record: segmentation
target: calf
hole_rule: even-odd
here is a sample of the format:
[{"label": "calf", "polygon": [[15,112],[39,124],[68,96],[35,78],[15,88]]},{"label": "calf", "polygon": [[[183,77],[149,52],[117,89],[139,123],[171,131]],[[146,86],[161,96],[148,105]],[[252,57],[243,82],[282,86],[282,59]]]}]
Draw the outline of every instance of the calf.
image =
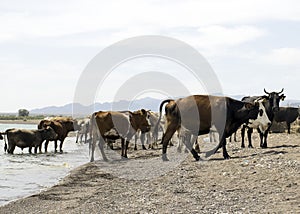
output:
[{"label": "calf", "polygon": [[34,152],[37,153],[37,148],[41,145],[44,140],[51,140],[56,139],[57,135],[54,130],[50,127],[46,127],[45,129],[32,130],[22,129],[9,129],[4,132],[7,136],[8,143],[8,149],[5,142],[5,151],[7,147],[7,152],[11,154],[13,154],[14,151],[16,146],[20,147],[22,150],[27,147],[29,147],[29,153],[31,153],[31,150],[33,146],[34,148]]}]

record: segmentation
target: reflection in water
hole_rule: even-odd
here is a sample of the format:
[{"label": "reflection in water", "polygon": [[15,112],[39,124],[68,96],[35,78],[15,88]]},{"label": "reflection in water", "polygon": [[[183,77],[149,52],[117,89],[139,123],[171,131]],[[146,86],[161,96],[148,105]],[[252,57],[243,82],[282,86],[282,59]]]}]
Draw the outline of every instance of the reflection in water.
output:
[{"label": "reflection in water", "polygon": [[[28,148],[26,148],[22,151],[20,148],[16,148],[13,155],[11,155],[4,153],[4,149],[0,149],[0,205],[2,205],[16,199],[39,192],[40,190],[51,186],[58,182],[62,178],[72,169],[87,162],[88,162],[88,145],[75,144],[75,137],[67,137],[64,143],[64,154],[55,154],[53,142],[50,142],[48,147],[50,151],[46,154],[28,154]],[[13,128],[36,129],[37,125],[11,124],[0,124],[0,132],[4,132],[7,128]],[[4,141],[0,140],[0,147],[4,148]]]}]

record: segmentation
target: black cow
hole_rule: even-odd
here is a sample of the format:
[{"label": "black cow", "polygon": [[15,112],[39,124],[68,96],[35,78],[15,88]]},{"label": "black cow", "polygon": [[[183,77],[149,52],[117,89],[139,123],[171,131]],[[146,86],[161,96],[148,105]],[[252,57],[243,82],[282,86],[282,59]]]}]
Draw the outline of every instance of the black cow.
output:
[{"label": "black cow", "polygon": [[290,107],[280,107],[279,111],[274,114],[274,121],[279,122],[286,122],[288,130],[288,134],[290,134],[290,124],[296,120],[298,118],[299,114],[299,110],[298,108]]},{"label": "black cow", "polygon": [[33,146],[34,148],[34,152],[37,153],[37,148],[41,145],[44,140],[51,140],[56,139],[57,135],[54,130],[50,127],[45,128],[47,129],[30,130],[24,129],[9,129],[4,132],[7,136],[8,143],[8,149],[6,144],[5,142],[5,146],[4,150],[11,154],[13,154],[14,150],[16,146],[20,147],[22,150],[27,147],[29,147],[29,153],[31,153],[31,150]]},{"label": "black cow", "polygon": [[[161,103],[160,108],[160,116],[157,125],[158,126],[161,116],[163,105],[167,103],[165,107],[167,128],[162,138],[163,150],[162,160],[168,160],[166,153],[169,140],[171,139],[176,130],[183,129],[193,135],[197,136],[209,133],[213,124],[219,134],[219,145],[214,149],[206,153],[207,156],[216,153],[219,148],[223,147],[223,157],[228,160],[230,157],[227,152],[226,147],[226,138],[236,131],[241,125],[250,119],[256,119],[259,112],[259,104],[257,103],[253,104],[240,101],[227,97],[212,96],[204,95],[195,95],[175,100],[166,100]],[[199,156],[192,146],[191,142],[184,142],[193,155],[196,160],[200,160]]]},{"label": "black cow", "polygon": [[[258,99],[262,98],[266,99],[265,100],[264,104],[267,115],[270,121],[273,121],[274,116],[274,112],[275,113],[279,111],[279,104],[280,100],[284,100],[285,96],[286,97],[283,93],[282,95],[284,89],[283,89],[279,92],[273,92],[269,93],[264,88],[264,92],[268,95],[259,96],[245,97],[242,100],[245,102],[251,102],[251,103]],[[257,129],[259,133],[260,137],[260,147],[263,148],[267,148],[267,139],[270,128],[272,124],[270,124],[268,128],[263,132],[259,129]],[[247,134],[248,134],[248,140],[249,144],[248,147],[252,147],[251,136],[253,132],[253,128],[249,128],[250,127],[243,126],[241,131],[242,133],[242,142],[241,147],[244,147],[244,137],[245,129],[248,128]]]}]

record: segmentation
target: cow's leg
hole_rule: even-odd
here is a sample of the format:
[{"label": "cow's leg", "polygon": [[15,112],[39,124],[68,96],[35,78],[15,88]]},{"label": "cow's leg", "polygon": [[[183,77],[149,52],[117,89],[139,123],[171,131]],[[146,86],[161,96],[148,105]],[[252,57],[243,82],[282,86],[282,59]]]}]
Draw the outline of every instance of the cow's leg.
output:
[{"label": "cow's leg", "polygon": [[218,149],[222,147],[223,149],[223,155],[224,159],[229,159],[230,157],[227,152],[226,147],[226,143],[225,132],[221,138],[219,135],[219,143],[217,147],[212,150],[208,151],[205,156],[208,157],[214,154],[218,151]]},{"label": "cow's leg", "polygon": [[140,137],[142,145],[142,148],[143,150],[147,150],[144,144],[145,140],[145,133],[141,133],[141,137]]},{"label": "cow's leg", "polygon": [[245,132],[246,126],[242,126],[241,133],[242,142],[241,143],[241,148],[245,148],[244,138],[245,136]]},{"label": "cow's leg", "polygon": [[267,143],[268,131],[267,131],[263,134],[264,142],[262,145],[262,148],[267,148]]},{"label": "cow's leg", "polygon": [[199,155],[200,151],[200,148],[197,138],[194,144],[195,146],[195,150]]},{"label": "cow's leg", "polygon": [[174,134],[177,129],[177,124],[173,125],[175,124],[170,124],[167,128],[165,133],[163,134],[162,141],[161,141],[163,145],[162,152],[162,157],[163,161],[168,161],[167,154],[166,155],[167,149],[167,147],[170,140]]},{"label": "cow's leg", "polygon": [[252,127],[251,129],[250,127],[247,132],[248,140],[248,146],[249,148],[253,148],[252,143],[252,139],[251,138],[253,131]]},{"label": "cow's leg", "polygon": [[290,134],[290,130],[291,126],[289,122],[286,122],[288,131],[288,134]]},{"label": "cow's leg", "polygon": [[8,150],[8,153],[13,154],[15,147],[15,145],[9,145],[8,148],[7,152]]},{"label": "cow's leg", "polygon": [[135,141],[134,150],[137,150],[137,142],[139,134],[137,131],[135,134]]},{"label": "cow's leg", "polygon": [[238,131],[234,132],[234,142],[237,142],[237,137],[236,139],[237,132]]},{"label": "cow's leg", "polygon": [[[32,154],[32,146],[29,146],[29,153]],[[22,150],[23,150],[23,149],[22,148]]]},{"label": "cow's leg", "polygon": [[127,158],[129,158],[127,156],[127,152],[129,144],[129,140],[126,140],[125,148],[125,152],[124,157]]},{"label": "cow's leg", "polygon": [[76,139],[75,143],[78,143],[79,136],[80,134],[78,130],[76,137]]},{"label": "cow's leg", "polygon": [[124,155],[125,151],[125,139],[123,138],[121,138],[121,157],[124,157],[125,153]]},{"label": "cow's leg", "polygon": [[93,162],[94,160],[94,155],[95,147],[97,142],[97,138],[94,136],[93,136],[90,142],[89,147],[91,148],[89,148],[91,156],[90,162]]},{"label": "cow's leg", "polygon": [[184,141],[183,141],[186,147],[192,154],[196,161],[199,161],[200,159],[200,157],[193,147],[193,145],[196,140],[197,139],[193,136],[195,135],[187,134]]},{"label": "cow's leg", "polygon": [[60,145],[60,153],[64,153],[63,152],[62,148],[64,140],[61,140]]},{"label": "cow's leg", "polygon": [[57,153],[57,140],[55,140],[54,143],[54,152]]},{"label": "cow's leg", "polygon": [[230,157],[227,152],[226,145],[226,138],[224,137],[220,140],[222,141],[222,145],[223,155],[224,159],[230,159]]},{"label": "cow's leg", "polygon": [[102,157],[104,161],[108,161],[108,160],[105,154],[104,150],[104,146],[105,142],[103,138],[101,137],[100,137],[98,146],[100,150]]},{"label": "cow's leg", "polygon": [[50,141],[46,140],[44,148],[45,149],[45,153],[47,153],[47,150],[49,142]]},{"label": "cow's leg", "polygon": [[39,146],[35,146],[34,149],[34,153],[37,154],[37,151]]}]

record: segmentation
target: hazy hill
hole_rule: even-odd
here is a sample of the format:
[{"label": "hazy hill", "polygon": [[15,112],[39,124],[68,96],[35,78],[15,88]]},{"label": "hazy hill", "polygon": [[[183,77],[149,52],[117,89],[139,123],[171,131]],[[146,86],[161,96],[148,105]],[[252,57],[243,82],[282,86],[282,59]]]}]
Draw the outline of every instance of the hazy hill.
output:
[{"label": "hazy hill", "polygon": [[[80,113],[80,115],[86,115],[90,114],[95,111],[104,110],[131,110],[131,111],[143,108],[148,110],[157,111],[162,100],[148,97],[133,101],[129,101],[123,100],[117,102],[113,102],[97,103],[94,105],[86,106],[76,103],[73,105],[72,103],[62,106],[50,106],[42,108],[34,109],[30,110],[30,114],[57,115],[72,115],[73,110],[73,106],[76,114]],[[286,100],[281,102],[281,106],[289,106],[298,107],[300,104],[300,100]],[[239,100],[245,95],[235,95],[230,97]]]}]

